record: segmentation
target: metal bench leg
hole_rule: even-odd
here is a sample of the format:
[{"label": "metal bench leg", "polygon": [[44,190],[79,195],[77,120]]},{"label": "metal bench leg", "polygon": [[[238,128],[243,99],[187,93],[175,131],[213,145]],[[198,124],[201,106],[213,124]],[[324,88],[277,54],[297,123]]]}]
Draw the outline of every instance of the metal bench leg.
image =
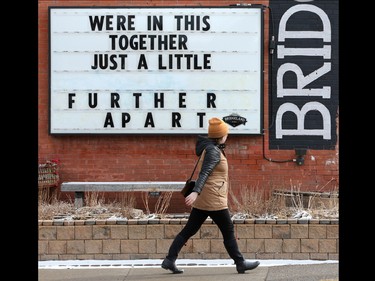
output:
[{"label": "metal bench leg", "polygon": [[75,192],[75,208],[79,208],[83,207],[84,196],[84,192]]}]

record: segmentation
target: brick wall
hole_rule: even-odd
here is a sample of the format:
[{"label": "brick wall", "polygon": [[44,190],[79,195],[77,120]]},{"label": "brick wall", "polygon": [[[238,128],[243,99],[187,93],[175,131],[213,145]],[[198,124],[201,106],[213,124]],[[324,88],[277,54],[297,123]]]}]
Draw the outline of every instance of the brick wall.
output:
[{"label": "brick wall", "polygon": [[[186,219],[153,219],[149,220],[90,220],[67,221],[59,220],[39,220],[38,260],[48,260],[121,260],[146,259],[160,259],[164,258],[173,239],[186,223]],[[240,249],[246,259],[254,259],[338,260],[339,252],[339,225],[337,219],[315,219],[311,220],[295,219],[280,220],[266,219],[247,219],[245,220],[235,220],[235,229]],[[213,223],[211,219],[207,219],[198,232],[185,244],[178,258],[191,259],[228,259],[218,227]]]}]

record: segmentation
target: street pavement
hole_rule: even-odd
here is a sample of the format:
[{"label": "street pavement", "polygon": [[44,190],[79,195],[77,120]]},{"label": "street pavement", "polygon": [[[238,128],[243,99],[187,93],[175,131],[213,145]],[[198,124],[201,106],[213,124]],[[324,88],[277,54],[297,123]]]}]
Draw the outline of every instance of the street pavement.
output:
[{"label": "street pavement", "polygon": [[39,262],[38,275],[38,281],[126,281],[130,280],[145,281],[151,280],[156,281],[178,280],[189,281],[240,281],[244,280],[259,281],[339,281],[339,265],[338,261],[320,262],[315,263],[296,261],[297,262],[290,261],[278,263],[270,260],[264,261],[260,260],[260,266],[243,274],[238,274],[234,265],[227,262],[213,264],[203,263],[194,260],[187,262],[181,261],[177,264],[178,268],[184,269],[184,273],[180,274],[173,274],[169,271],[161,268],[159,260],[157,265],[152,261],[146,264],[139,264],[133,263],[125,266],[122,262],[117,263],[112,261],[112,265],[95,264],[67,265],[47,264]]}]

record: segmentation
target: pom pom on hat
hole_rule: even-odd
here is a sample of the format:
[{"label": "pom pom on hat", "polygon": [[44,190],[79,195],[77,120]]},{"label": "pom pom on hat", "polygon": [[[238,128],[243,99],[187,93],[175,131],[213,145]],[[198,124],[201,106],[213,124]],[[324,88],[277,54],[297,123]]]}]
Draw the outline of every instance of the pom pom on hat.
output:
[{"label": "pom pom on hat", "polygon": [[227,124],[222,120],[216,117],[214,117],[209,120],[208,135],[209,138],[220,138],[228,134],[229,128]]}]

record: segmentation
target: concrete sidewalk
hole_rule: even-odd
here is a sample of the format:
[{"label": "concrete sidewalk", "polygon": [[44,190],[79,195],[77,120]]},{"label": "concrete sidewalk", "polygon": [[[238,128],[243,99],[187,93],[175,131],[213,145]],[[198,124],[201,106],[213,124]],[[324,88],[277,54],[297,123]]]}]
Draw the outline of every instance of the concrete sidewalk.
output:
[{"label": "concrete sidewalk", "polygon": [[185,270],[183,274],[173,274],[169,271],[163,269],[158,265],[149,264],[125,266],[121,265],[102,266],[98,265],[90,266],[86,265],[80,266],[39,266],[38,273],[38,281],[45,281],[122,281],[132,280],[145,281],[149,280],[156,281],[175,280],[194,281],[238,281],[242,280],[261,281],[338,281],[339,273],[338,262],[331,262],[296,264],[293,263],[276,265],[271,262],[267,262],[260,260],[260,266],[253,270],[247,271],[243,274],[238,274],[234,265],[231,264],[205,265],[196,264],[188,265],[177,264],[178,267]]}]

